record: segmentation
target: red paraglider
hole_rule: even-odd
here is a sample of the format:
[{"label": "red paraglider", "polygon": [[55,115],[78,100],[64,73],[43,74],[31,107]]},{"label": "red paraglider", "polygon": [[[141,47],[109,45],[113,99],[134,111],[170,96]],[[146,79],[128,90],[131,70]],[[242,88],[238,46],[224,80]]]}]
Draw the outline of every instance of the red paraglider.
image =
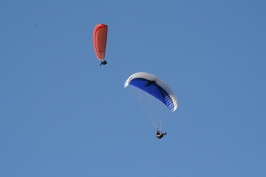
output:
[{"label": "red paraglider", "polygon": [[98,59],[102,61],[100,66],[103,65],[107,64],[108,63],[104,60],[105,58],[106,49],[107,37],[108,26],[104,24],[99,24],[95,26],[93,34],[93,40],[94,50],[96,55]]}]

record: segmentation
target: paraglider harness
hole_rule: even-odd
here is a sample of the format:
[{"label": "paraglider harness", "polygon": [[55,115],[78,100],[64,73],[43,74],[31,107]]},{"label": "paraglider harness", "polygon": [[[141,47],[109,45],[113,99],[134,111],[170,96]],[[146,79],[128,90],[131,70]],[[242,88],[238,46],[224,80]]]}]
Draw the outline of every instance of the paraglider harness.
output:
[{"label": "paraglider harness", "polygon": [[164,132],[160,131],[157,130],[156,136],[159,140],[160,139],[165,135],[166,135],[166,132],[162,133]]},{"label": "paraglider harness", "polygon": [[107,64],[107,60],[106,62],[105,60],[101,62],[100,67],[102,65],[106,65]]}]

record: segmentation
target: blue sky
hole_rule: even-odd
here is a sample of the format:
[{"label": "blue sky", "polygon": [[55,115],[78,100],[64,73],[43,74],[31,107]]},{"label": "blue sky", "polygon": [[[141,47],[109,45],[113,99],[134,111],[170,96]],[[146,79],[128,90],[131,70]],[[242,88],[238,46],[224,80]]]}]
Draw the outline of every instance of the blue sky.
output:
[{"label": "blue sky", "polygon": [[[131,2],[99,0],[81,1],[15,1],[1,0],[0,5],[0,116],[0,177],[41,177],[54,176],[58,177],[89,176],[132,176],[205,177],[266,176],[266,112],[265,108],[266,70],[266,1],[242,1],[238,0],[222,1],[139,1]],[[177,111],[169,115],[164,127],[168,134],[159,141],[155,136],[155,131],[148,119],[123,86],[125,80],[132,74],[141,71],[145,71],[156,75],[165,81],[176,94],[179,104]],[[108,64],[100,67],[93,50],[92,41],[92,34],[94,26],[99,23],[104,23],[109,26],[106,58]]]}]

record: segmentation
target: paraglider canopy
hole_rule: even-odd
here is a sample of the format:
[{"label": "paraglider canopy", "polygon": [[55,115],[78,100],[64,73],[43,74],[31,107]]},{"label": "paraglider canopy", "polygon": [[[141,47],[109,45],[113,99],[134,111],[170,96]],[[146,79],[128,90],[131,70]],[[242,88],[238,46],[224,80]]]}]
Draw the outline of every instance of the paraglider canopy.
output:
[{"label": "paraglider canopy", "polygon": [[96,56],[99,60],[104,60],[106,51],[107,36],[108,26],[104,24],[99,24],[95,26],[93,34],[93,43],[94,49]]},{"label": "paraglider canopy", "polygon": [[128,87],[126,86],[130,85],[134,86],[153,96],[159,100],[164,104],[173,112],[177,109],[178,105],[177,100],[174,94],[170,88],[170,87],[166,85],[163,81],[154,75],[144,72],[139,72],[130,76],[126,81],[124,85],[124,87]]}]

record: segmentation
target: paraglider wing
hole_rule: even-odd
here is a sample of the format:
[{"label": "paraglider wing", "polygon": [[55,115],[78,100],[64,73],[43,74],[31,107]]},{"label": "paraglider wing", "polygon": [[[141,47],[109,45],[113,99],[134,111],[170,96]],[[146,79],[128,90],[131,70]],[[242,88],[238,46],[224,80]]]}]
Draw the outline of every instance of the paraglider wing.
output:
[{"label": "paraglider wing", "polygon": [[177,109],[178,105],[177,100],[174,94],[168,86],[160,79],[154,75],[144,72],[139,72],[130,76],[126,81],[124,85],[124,87],[127,87],[129,85],[136,87],[153,96],[159,100],[164,104],[173,112]]},{"label": "paraglider wing", "polygon": [[104,60],[105,56],[106,49],[107,37],[108,26],[104,24],[98,24],[94,29],[93,36],[93,40],[94,50],[96,55],[99,60]]}]

